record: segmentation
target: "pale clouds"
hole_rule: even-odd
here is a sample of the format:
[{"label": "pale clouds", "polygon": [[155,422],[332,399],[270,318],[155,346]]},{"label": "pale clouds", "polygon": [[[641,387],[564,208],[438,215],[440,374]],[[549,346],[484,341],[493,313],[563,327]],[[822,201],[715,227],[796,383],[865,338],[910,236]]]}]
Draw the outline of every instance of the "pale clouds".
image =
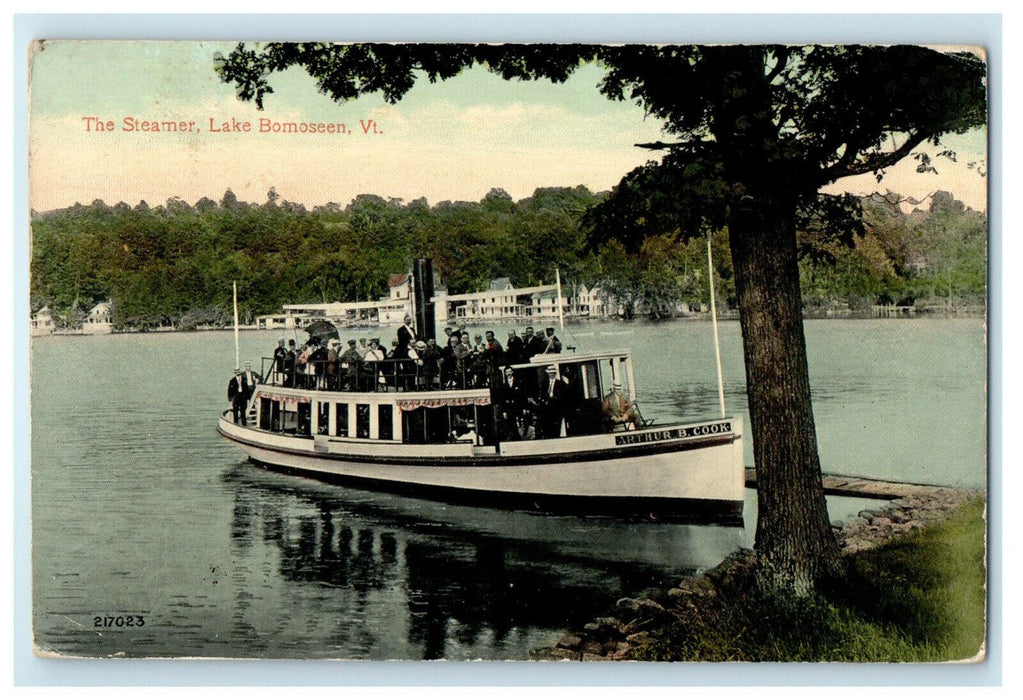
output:
[{"label": "pale clouds", "polygon": [[[43,210],[94,201],[158,204],[174,196],[192,202],[204,196],[219,200],[229,187],[243,201],[262,202],[271,186],[285,199],[311,206],[334,202],[344,204],[363,192],[410,200],[478,200],[493,188],[503,188],[516,199],[531,195],[537,187],[585,185],[595,192],[613,187],[628,171],[661,154],[634,145],[664,138],[658,120],[646,116],[635,104],[606,101],[595,89],[600,70],[588,66],[564,85],[507,82],[482,71],[469,71],[453,80],[433,85],[421,82],[396,106],[373,96],[339,106],[317,91],[314,82],[300,70],[273,77],[276,92],[267,98],[265,111],[237,100],[231,87],[220,83],[212,69],[215,51],[230,51],[230,45],[183,42],[85,43],[67,42],[49,46],[35,62],[30,127],[30,192],[32,208]],[[920,199],[937,189],[947,189],[975,209],[986,209],[986,180],[965,167],[965,156],[956,165],[936,162],[940,174],[916,174],[914,160],[899,164],[879,185],[871,176],[840,182],[830,189],[861,193],[890,190]],[[85,130],[83,116],[95,116],[121,123],[124,118],[195,121],[195,128],[185,133],[94,133]],[[346,135],[258,133],[259,121],[346,124]],[[978,158],[986,146],[982,138],[964,141],[961,149]],[[251,124],[248,132],[223,131],[222,125],[237,122]]]}]

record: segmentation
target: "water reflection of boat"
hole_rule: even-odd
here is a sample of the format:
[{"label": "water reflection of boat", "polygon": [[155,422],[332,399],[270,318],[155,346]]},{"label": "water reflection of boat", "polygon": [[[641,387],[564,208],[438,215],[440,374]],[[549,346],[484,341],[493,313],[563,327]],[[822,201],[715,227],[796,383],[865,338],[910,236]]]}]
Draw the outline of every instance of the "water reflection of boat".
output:
[{"label": "water reflection of boat", "polygon": [[249,425],[235,421],[228,410],[221,417],[217,430],[255,461],[271,468],[440,499],[482,505],[584,513],[618,513],[660,519],[741,518],[744,490],[742,419],[734,417],[655,426],[639,417],[631,353],[627,350],[593,353],[541,353],[506,367],[496,355],[471,365],[457,358],[437,369],[406,359],[346,363],[329,359],[323,347],[320,360],[313,352],[301,373],[266,357],[251,403]]},{"label": "water reflection of boat", "polygon": [[628,522],[619,518],[595,516],[582,518],[503,509],[497,511],[478,507],[403,496],[399,494],[346,487],[340,492],[315,480],[298,480],[246,469],[234,469],[224,477],[228,481],[270,493],[317,503],[333,503],[332,508],[372,522],[387,523],[407,530],[431,535],[443,530],[445,535],[473,539],[497,537],[506,542],[515,542],[534,551],[543,550],[563,560],[607,564],[611,562],[684,570],[695,570],[714,566],[730,553],[744,545],[744,531],[741,526],[705,523]]},{"label": "water reflection of boat", "polygon": [[[321,631],[331,645],[325,654],[345,658],[526,658],[529,648],[553,643],[560,630],[583,624],[624,596],[635,596],[652,587],[669,586],[691,570],[712,565],[738,546],[743,529],[716,525],[632,523],[606,518],[575,518],[454,506],[377,491],[330,487],[315,480],[283,476],[238,465],[222,477],[236,499],[230,535],[240,558],[237,570],[253,577],[252,587],[261,587],[267,561],[271,561],[283,579],[298,586],[288,593],[293,598],[328,597],[334,612]],[[240,606],[238,614],[259,630],[264,623],[248,606]],[[266,547],[277,554],[268,558]]]}]

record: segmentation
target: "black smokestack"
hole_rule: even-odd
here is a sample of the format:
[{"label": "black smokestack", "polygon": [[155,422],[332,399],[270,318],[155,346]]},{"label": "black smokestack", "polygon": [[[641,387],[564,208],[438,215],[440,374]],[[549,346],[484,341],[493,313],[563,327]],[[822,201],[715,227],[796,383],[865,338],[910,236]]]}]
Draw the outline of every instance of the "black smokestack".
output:
[{"label": "black smokestack", "polygon": [[418,334],[423,338],[436,338],[435,305],[432,299],[434,295],[434,281],[432,259],[416,259],[413,266],[413,284],[414,306],[416,315],[415,324]]}]

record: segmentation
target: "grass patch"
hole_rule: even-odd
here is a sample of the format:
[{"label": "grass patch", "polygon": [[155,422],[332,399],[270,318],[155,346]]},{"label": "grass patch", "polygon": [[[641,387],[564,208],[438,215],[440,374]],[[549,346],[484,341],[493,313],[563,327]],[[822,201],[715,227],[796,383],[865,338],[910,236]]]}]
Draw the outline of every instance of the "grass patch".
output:
[{"label": "grass patch", "polygon": [[877,548],[846,557],[847,574],[807,598],[791,599],[757,593],[748,578],[738,577],[726,585],[719,584],[714,595],[683,603],[670,610],[669,623],[635,649],[632,657],[645,660],[716,661],[940,662],[973,658],[982,648],[985,632],[986,582],[984,500],[977,498],[937,525],[893,539]]}]

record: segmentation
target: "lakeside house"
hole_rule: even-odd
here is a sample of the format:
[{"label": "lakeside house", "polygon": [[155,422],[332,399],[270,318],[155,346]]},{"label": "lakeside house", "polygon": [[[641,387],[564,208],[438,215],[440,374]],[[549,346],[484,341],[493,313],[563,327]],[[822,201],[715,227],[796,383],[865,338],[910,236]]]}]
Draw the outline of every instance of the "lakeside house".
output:
[{"label": "lakeside house", "polygon": [[[487,291],[453,295],[435,296],[438,323],[446,323],[464,321],[468,323],[478,322],[521,321],[533,318],[558,318],[559,310],[556,285],[545,285],[516,289],[507,278],[499,278],[490,282]],[[562,308],[568,308],[568,300],[562,295]]]},{"label": "lakeside house", "polygon": [[49,306],[45,306],[40,309],[32,316],[30,326],[30,336],[43,336],[52,334],[56,329],[56,324]]},{"label": "lakeside house", "polygon": [[82,331],[86,334],[108,334],[113,332],[113,327],[111,301],[97,303],[90,311],[82,325]]},{"label": "lakeside house", "polygon": [[97,304],[93,307],[79,326],[58,327],[49,306],[44,306],[32,316],[30,328],[30,335],[34,337],[56,334],[65,335],[77,335],[86,334],[90,335],[109,334],[113,332],[112,305],[108,300]]},{"label": "lakeside house", "polygon": [[[590,288],[583,284],[576,287],[573,294],[567,298],[566,315],[578,318],[606,318],[611,312],[610,307],[605,300],[607,296],[599,283]],[[614,304],[615,312],[618,306]]]}]

